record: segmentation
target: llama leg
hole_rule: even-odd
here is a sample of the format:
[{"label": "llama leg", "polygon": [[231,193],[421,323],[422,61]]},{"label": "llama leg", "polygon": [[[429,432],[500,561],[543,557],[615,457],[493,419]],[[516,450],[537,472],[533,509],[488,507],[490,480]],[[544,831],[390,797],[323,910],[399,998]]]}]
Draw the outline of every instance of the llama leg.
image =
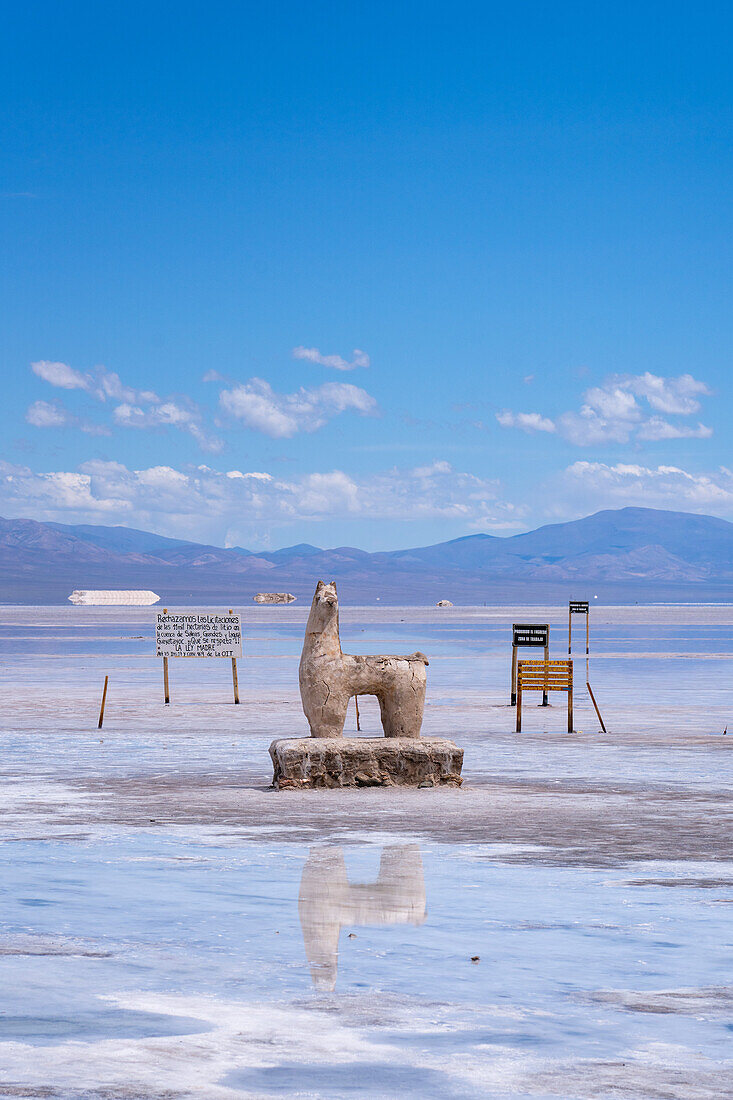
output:
[{"label": "llama leg", "polygon": [[343,693],[335,694],[332,690],[322,704],[310,707],[306,712],[310,727],[312,736],[338,738],[342,737],[346,716],[349,697]]},{"label": "llama leg", "polygon": [[342,737],[349,697],[348,691],[340,681],[340,668],[334,669],[329,662],[310,662],[301,660],[300,673],[300,691],[303,710],[310,727],[311,735],[315,737]]},{"label": "llama leg", "polygon": [[421,672],[400,678],[396,683],[387,684],[379,696],[380,710],[385,737],[419,737],[422,723],[426,684],[424,666],[417,666]]}]

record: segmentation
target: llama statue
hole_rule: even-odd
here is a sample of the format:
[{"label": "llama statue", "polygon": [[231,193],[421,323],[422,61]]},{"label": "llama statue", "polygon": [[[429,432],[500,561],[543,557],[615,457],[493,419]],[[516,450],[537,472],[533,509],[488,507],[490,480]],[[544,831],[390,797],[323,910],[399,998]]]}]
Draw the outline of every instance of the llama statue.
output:
[{"label": "llama statue", "polygon": [[355,656],[342,653],[339,635],[338,597],[335,582],[318,581],[307,624],[299,671],[300,690],[303,709],[313,737],[328,738],[342,738],[349,698],[360,695],[375,695],[379,701],[384,735],[389,738],[419,738],[422,723],[426,686],[427,657],[419,651],[407,656]]}]

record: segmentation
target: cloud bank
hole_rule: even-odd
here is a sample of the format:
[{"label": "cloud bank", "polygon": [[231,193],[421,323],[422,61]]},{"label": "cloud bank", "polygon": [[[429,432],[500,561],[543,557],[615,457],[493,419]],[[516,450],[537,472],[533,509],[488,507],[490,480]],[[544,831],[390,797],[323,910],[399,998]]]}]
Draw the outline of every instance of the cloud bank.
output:
[{"label": "cloud bank", "polygon": [[572,444],[583,447],[612,443],[624,444],[634,440],[647,442],[687,438],[710,438],[713,430],[699,422],[695,425],[669,421],[666,416],[688,417],[700,411],[699,397],[711,394],[707,385],[688,374],[667,378],[647,373],[636,376],[613,376],[599,386],[588,389],[583,396],[583,402],[579,410],[565,412],[554,420],[537,412],[516,412],[505,410],[495,415],[498,422],[503,428],[515,428],[528,433],[544,432],[557,434]]},{"label": "cloud bank", "polygon": [[[372,415],[378,411],[376,400],[362,388],[343,382],[329,382],[313,388],[302,387],[294,393],[277,393],[266,380],[254,377],[243,383],[233,383],[219,392],[219,407],[234,423],[276,439],[289,438],[302,433],[314,433],[336,416],[353,410],[363,416]],[[42,360],[30,364],[34,373],[54,388],[83,391],[102,404],[112,403],[111,421],[117,427],[141,430],[175,429],[190,434],[203,451],[217,452],[223,449],[223,441],[206,429],[204,410],[187,395],[162,399],[154,391],[140,390],[124,385],[118,375],[101,366],[86,374],[64,363]],[[71,413],[61,402],[36,401],[26,411],[26,422],[37,428],[76,427],[94,434],[109,434],[108,429],[90,424]],[[203,377],[210,381],[225,381],[216,371],[210,371]],[[354,365],[368,365],[368,358],[360,352],[365,361]],[[318,349],[300,349],[309,353]]]},{"label": "cloud bank", "polygon": [[733,471],[723,466],[713,473],[693,474],[677,466],[661,465],[654,467],[626,463],[608,464],[598,462],[578,461],[567,468],[561,476],[558,486],[558,501],[590,511],[603,507],[614,508],[633,506],[708,513],[733,518]]},{"label": "cloud bank", "polygon": [[71,471],[34,472],[27,467],[0,462],[0,513],[10,516],[28,516],[65,522],[109,522],[110,516],[128,524],[167,530],[202,538],[217,525],[240,530],[242,538],[252,529],[334,518],[419,520],[424,519],[451,519],[475,529],[519,526],[520,511],[500,500],[498,483],[456,470],[446,461],[405,470],[394,468],[358,479],[338,469],[283,479],[265,471],[217,470],[205,465],[183,469],[162,465],[136,470],[116,462],[92,460]]}]

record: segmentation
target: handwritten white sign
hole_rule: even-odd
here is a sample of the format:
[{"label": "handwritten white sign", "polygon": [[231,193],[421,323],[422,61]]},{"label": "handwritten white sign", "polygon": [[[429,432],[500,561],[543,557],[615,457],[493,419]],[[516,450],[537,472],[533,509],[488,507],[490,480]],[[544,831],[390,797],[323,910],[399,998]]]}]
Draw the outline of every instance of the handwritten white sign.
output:
[{"label": "handwritten white sign", "polygon": [[162,657],[242,657],[241,623],[239,614],[207,613],[203,612],[179,613],[158,612],[156,616],[156,655]]}]

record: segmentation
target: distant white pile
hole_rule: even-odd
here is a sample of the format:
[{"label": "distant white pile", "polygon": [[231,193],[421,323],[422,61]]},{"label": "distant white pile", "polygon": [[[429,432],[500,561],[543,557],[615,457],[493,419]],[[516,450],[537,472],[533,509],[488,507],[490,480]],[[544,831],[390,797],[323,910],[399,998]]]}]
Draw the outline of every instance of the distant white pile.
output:
[{"label": "distant white pile", "polygon": [[150,590],[74,590],[67,599],[75,605],[115,605],[144,606],[153,604],[159,601],[160,597]]},{"label": "distant white pile", "polygon": [[295,601],[297,597],[290,593],[258,593],[253,597],[253,601],[258,604],[288,604]]},{"label": "distant white pile", "polygon": [[436,602],[436,607],[443,608],[450,607],[454,606],[452,602],[448,600],[444,599]]}]

